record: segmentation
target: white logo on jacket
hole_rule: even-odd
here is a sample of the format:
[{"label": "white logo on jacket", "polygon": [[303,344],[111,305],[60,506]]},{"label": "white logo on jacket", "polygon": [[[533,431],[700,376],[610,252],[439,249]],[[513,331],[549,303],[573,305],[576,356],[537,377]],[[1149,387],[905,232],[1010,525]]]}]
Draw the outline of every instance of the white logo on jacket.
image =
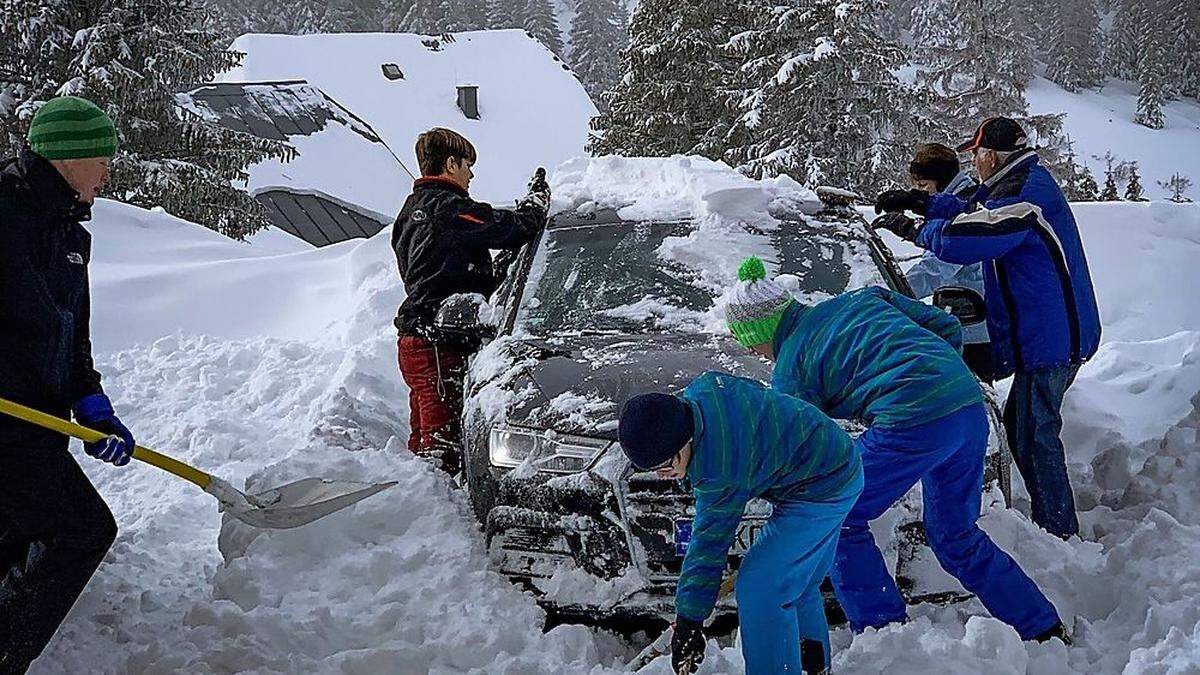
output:
[{"label": "white logo on jacket", "polygon": [[81,253],[75,252],[69,252],[67,256],[67,260],[71,263],[81,265],[85,264],[84,258]]}]

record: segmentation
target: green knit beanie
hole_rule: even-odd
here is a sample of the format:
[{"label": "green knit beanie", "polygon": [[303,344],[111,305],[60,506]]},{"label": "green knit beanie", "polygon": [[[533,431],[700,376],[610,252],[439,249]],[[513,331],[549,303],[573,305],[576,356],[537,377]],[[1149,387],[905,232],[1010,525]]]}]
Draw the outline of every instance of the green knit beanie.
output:
[{"label": "green knit beanie", "polygon": [[43,105],[32,120],[27,137],[31,150],[48,160],[59,160],[110,157],[116,154],[118,139],[116,129],[110,117],[92,102],[73,96],[65,96],[52,99]]},{"label": "green knit beanie", "polygon": [[731,295],[726,311],[729,328],[738,342],[747,347],[772,342],[779,324],[785,311],[795,300],[785,288],[773,280],[767,279],[765,265],[758,257],[750,257],[743,261],[738,270],[739,283]]}]

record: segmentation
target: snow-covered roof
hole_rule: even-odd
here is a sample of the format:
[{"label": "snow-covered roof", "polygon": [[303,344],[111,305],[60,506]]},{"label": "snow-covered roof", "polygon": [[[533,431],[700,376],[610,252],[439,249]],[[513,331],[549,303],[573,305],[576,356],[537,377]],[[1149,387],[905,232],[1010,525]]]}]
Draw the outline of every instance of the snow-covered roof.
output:
[{"label": "snow-covered roof", "polygon": [[216,124],[267,139],[286,141],[296,149],[295,156],[285,162],[272,158],[249,167],[248,189],[267,206],[274,225],[317,246],[375,234],[393,218],[393,198],[389,190],[363,190],[363,185],[402,185],[407,178],[403,166],[369,125],[314,86],[302,80],[276,82],[208,84],[176,96],[182,107]]},{"label": "snow-covered roof", "polygon": [[[237,38],[232,48],[246,54],[242,65],[220,76],[222,82],[305,80],[320,89],[370,125],[413,174],[418,171],[413,144],[418,134],[434,126],[452,127],[472,141],[480,154],[471,191],[476,198],[502,203],[522,195],[531,173],[537,166],[554,167],[566,159],[583,154],[590,121],[598,111],[573,73],[545,47],[520,30],[460,32],[450,40],[410,34],[359,33],[294,36],[249,34]],[[407,174],[402,181],[388,175],[359,183],[345,199],[388,213],[397,213],[409,188]],[[331,178],[359,160],[357,153],[335,146],[324,149],[323,163]],[[477,85],[480,120],[468,119],[457,106],[458,86]],[[396,64],[404,77],[390,80],[383,72],[384,64]],[[437,40],[436,50],[427,45]]]}]

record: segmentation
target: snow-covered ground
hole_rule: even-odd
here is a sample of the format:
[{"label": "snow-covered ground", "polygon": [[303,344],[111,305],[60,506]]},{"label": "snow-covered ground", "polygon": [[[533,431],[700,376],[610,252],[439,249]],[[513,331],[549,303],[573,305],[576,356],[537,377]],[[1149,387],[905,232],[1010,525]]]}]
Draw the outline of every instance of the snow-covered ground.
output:
[{"label": "snow-covered ground", "polygon": [[1193,187],[1187,194],[1193,199],[1200,199],[1200,156],[1194,151],[1200,148],[1200,104],[1194,98],[1169,102],[1163,108],[1165,127],[1156,131],[1131,122],[1137,107],[1138,91],[1136,84],[1110,79],[1100,91],[1090,90],[1073,93],[1064,90],[1048,80],[1037,76],[1027,87],[1026,98],[1033,113],[1066,113],[1062,130],[1074,143],[1078,161],[1085,162],[1095,176],[1098,184],[1103,185],[1105,164],[1100,158],[1110,151],[1117,161],[1138,161],[1146,197],[1155,199],[1170,197],[1169,191],[1158,185],[1158,181],[1166,181],[1176,172],[1193,180]]},{"label": "snow-covered ground", "polygon": [[[542,633],[543,615],[532,599],[491,570],[463,494],[405,450],[408,400],[394,362],[392,315],[402,296],[385,232],[370,240],[298,252],[285,241],[230,242],[183,221],[112,202],[101,202],[95,218],[94,321],[98,359],[109,393],[141,441],[255,490],[309,475],[365,480],[398,480],[399,486],[300,530],[260,532],[222,523],[211,499],[193,487],[140,464],[117,469],[79,457],[113,508],[122,530],[116,545],[34,673],[326,673],[618,673],[630,648],[608,634],[573,625]],[[1064,543],[1039,531],[1018,511],[992,510],[983,525],[1042,584],[1064,615],[1078,617],[1076,646],[1027,645],[975,603],[914,609],[912,623],[854,637],[843,629],[835,632],[835,669],[844,673],[1190,673],[1200,671],[1200,454],[1200,310],[1190,293],[1200,285],[1200,205],[1087,205],[1078,211],[1101,302],[1106,342],[1068,397],[1066,432],[1085,538]],[[697,179],[694,208],[745,207],[754,183]],[[703,673],[741,673],[739,653],[712,643]],[[758,185],[764,209],[787,186]],[[603,192],[578,183],[559,186],[561,195]],[[645,671],[663,675],[670,669],[661,659]],[[588,167],[575,166],[573,180],[587,181]],[[665,200],[680,192],[649,184]],[[619,161],[596,175],[621,175]]]}]

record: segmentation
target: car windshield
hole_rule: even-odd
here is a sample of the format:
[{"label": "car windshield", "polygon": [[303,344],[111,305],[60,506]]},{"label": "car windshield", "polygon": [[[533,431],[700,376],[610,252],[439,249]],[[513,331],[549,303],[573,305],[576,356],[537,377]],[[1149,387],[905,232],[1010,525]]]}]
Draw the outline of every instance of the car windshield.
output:
[{"label": "car windshield", "polygon": [[[705,244],[702,237],[690,237],[698,227],[692,222],[619,222],[555,228],[547,230],[531,270],[518,320],[523,329],[538,336],[575,332],[704,332],[708,316],[723,289],[705,277],[704,270],[736,263],[743,251],[730,252],[730,244]],[[869,267],[876,284],[882,279],[876,264],[872,261],[865,243],[841,232],[830,232],[836,225],[790,221],[770,232],[746,237],[746,255],[756,254],[776,264],[801,301],[817,301],[844,291],[851,282],[854,260]]]}]

